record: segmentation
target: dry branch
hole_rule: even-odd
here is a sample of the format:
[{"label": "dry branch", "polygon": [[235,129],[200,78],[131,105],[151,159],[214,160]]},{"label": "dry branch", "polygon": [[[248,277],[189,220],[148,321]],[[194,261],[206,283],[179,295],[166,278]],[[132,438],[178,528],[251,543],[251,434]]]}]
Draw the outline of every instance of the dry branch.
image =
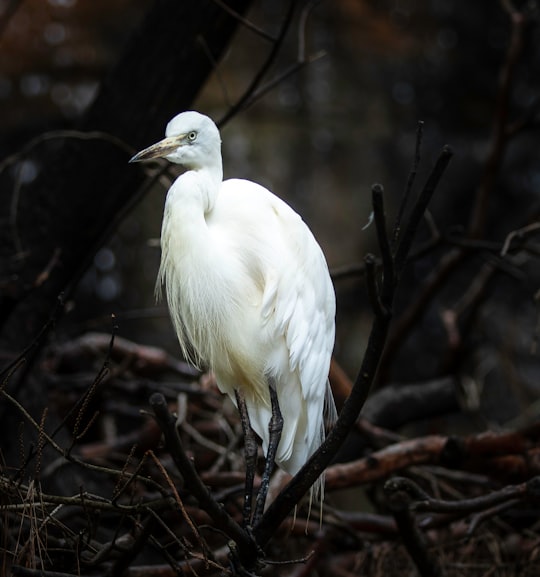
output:
[{"label": "dry branch", "polygon": [[329,491],[382,480],[409,467],[428,464],[437,465],[472,471],[488,471],[497,478],[504,480],[513,479],[528,479],[540,473],[540,452],[537,446],[540,435],[540,424],[519,431],[500,433],[490,432],[463,438],[435,435],[402,441],[375,452],[364,458],[343,464],[332,465],[326,471],[326,486]]},{"label": "dry branch", "polygon": [[345,402],[335,425],[321,446],[277,497],[265,513],[261,521],[254,529],[254,535],[260,546],[264,546],[284,519],[326,468],[351,431],[368,396],[372,384],[376,376],[380,360],[383,353],[390,324],[393,301],[397,284],[412,244],[413,239],[421,218],[452,156],[451,150],[446,146],[440,154],[416,202],[394,253],[390,255],[388,241],[384,223],[384,208],[382,204],[382,190],[375,186],[373,193],[373,206],[377,223],[379,237],[382,243],[381,251],[384,252],[382,278],[380,291],[373,286],[370,291],[378,293],[376,300],[380,302],[375,311],[376,313],[360,370],[350,394]]}]

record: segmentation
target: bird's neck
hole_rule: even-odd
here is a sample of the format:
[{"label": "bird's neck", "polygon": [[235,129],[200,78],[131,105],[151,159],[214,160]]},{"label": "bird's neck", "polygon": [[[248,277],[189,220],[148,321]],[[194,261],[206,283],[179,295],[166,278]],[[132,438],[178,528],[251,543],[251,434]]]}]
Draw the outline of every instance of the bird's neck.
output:
[{"label": "bird's neck", "polygon": [[179,176],[168,191],[165,207],[162,229],[162,246],[171,241],[177,246],[176,250],[187,251],[198,246],[202,248],[206,243],[208,234],[206,219],[213,208],[221,186],[222,178],[221,170],[210,170],[206,168],[192,169]]},{"label": "bird's neck", "polygon": [[156,289],[165,283],[167,287],[167,298],[174,317],[178,299],[171,295],[187,291],[187,295],[198,292],[197,282],[206,280],[199,275],[183,275],[183,271],[195,270],[201,265],[211,272],[214,268],[216,256],[207,220],[214,205],[221,186],[221,172],[200,170],[189,170],[175,180],[168,192],[165,207],[161,233],[161,260]]},{"label": "bird's neck", "polygon": [[223,175],[221,165],[209,167],[199,168],[191,168],[177,178],[170,189],[167,195],[167,203],[173,203],[175,212],[179,214],[187,211],[199,213],[202,209],[202,214],[206,214],[212,210],[223,179]]}]

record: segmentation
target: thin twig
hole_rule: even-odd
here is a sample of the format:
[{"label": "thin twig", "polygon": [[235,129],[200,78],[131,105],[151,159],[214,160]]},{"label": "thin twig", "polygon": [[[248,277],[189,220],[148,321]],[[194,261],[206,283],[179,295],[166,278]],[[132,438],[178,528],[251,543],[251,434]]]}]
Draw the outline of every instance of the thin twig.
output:
[{"label": "thin twig", "polygon": [[246,107],[246,105],[276,59],[283,44],[284,40],[292,22],[297,0],[290,0],[287,12],[284,18],[279,32],[266,59],[258,71],[254,76],[241,97],[237,101],[220,120],[217,124],[220,128],[224,125],[241,110]]},{"label": "thin twig", "polygon": [[20,366],[25,363],[28,357],[32,354],[34,350],[38,349],[48,333],[54,326],[64,305],[64,298],[63,294],[59,294],[52,312],[48,320],[31,343],[12,361],[3,369],[0,372],[0,380],[3,386],[7,385],[6,377],[11,376],[15,368]]},{"label": "thin twig", "polygon": [[396,282],[403,271],[408,254],[410,250],[415,233],[435,190],[439,183],[453,155],[452,149],[448,146],[445,146],[439,156],[414,206],[402,236],[396,249],[395,262]]},{"label": "thin twig", "polygon": [[310,16],[312,11],[315,7],[322,0],[309,0],[300,15],[298,30],[298,47],[297,56],[298,62],[306,62],[306,34],[307,22]]},{"label": "thin twig", "polygon": [[510,499],[486,510],[481,512],[473,517],[469,526],[467,530],[467,536],[470,537],[482,523],[491,518],[497,516],[506,511],[514,508],[520,504],[520,500],[516,499]]},{"label": "thin twig", "polygon": [[508,234],[506,238],[503,246],[500,252],[500,257],[505,257],[509,251],[511,246],[514,239],[523,240],[527,235],[532,234],[540,230],[540,222],[534,222],[530,224],[519,229],[515,230]]},{"label": "thin twig", "polygon": [[245,27],[264,39],[270,42],[276,42],[277,38],[268,33],[263,29],[257,26],[251,21],[240,14],[234,10],[227,4],[221,0],[211,0],[216,4],[239,22]]},{"label": "thin twig", "polygon": [[[131,474],[127,474],[123,471],[86,462],[70,454],[54,441],[52,437],[44,431],[41,432],[43,439],[49,445],[66,461],[84,468],[105,474],[108,476],[119,477],[128,475],[135,476]],[[2,396],[17,409],[38,433],[41,431],[40,426],[20,403],[6,391],[0,388],[0,396]],[[138,479],[147,485],[152,487],[162,493],[162,487],[152,479],[145,476],[138,477]],[[25,462],[21,468],[20,473],[22,474],[27,463]],[[29,455],[33,456],[33,449]]]},{"label": "thin twig", "polygon": [[43,133],[27,142],[20,150],[4,158],[0,163],[0,173],[26,156],[35,148],[39,145],[46,142],[54,140],[70,139],[85,140],[100,140],[108,142],[132,155],[137,151],[134,148],[119,138],[111,134],[100,131],[57,130]]},{"label": "thin twig", "polygon": [[79,433],[80,427],[84,416],[91,400],[100,386],[104,381],[108,375],[110,370],[110,362],[114,345],[115,336],[118,329],[117,325],[113,324],[108,350],[100,370],[91,385],[79,401],[74,405],[55,430],[52,435],[53,438],[58,431],[62,428],[74,412],[78,410],[73,430],[73,437],[71,445],[68,449],[68,453],[72,450],[78,440],[84,436],[84,431]]},{"label": "thin twig", "polygon": [[165,444],[168,450],[184,480],[186,490],[190,492],[199,502],[200,506],[213,520],[216,526],[234,541],[243,562],[249,566],[255,564],[258,553],[258,550],[249,534],[241,528],[223,508],[220,504],[215,501],[208,489],[201,480],[191,461],[186,454],[181,443],[175,426],[176,420],[169,411],[164,396],[160,393],[154,393],[149,400],[154,411],[156,419],[165,437]]},{"label": "thin twig", "polygon": [[165,468],[152,451],[147,451],[147,453],[152,459],[165,479],[174,496],[175,501],[184,519],[199,543],[205,559],[207,560],[210,550],[206,542],[201,535],[200,532],[193,522],[186,510],[178,492],[172,480],[168,474]]},{"label": "thin twig", "polygon": [[[374,218],[377,234],[378,243],[381,253],[383,270],[384,272],[381,296],[381,303],[384,308],[391,306],[392,295],[394,288],[394,260],[392,255],[386,227],[386,219],[384,207],[383,188],[380,184],[375,184],[372,188],[372,202]],[[383,314],[388,314],[388,311],[383,311]]]},{"label": "thin twig", "polygon": [[424,121],[418,121],[416,135],[416,139],[415,152],[412,166],[408,177],[406,186],[394,225],[392,237],[392,244],[394,248],[397,244],[401,229],[401,225],[403,217],[417,174],[421,156],[421,146],[423,134]]},{"label": "thin twig", "polygon": [[[458,514],[462,515],[480,511],[484,511],[490,508],[514,499],[525,500],[538,501],[540,494],[540,477],[534,477],[530,480],[518,485],[508,485],[497,491],[474,498],[451,501],[433,499],[424,493],[422,497],[412,505],[412,509],[418,512],[426,512]],[[402,479],[402,482],[410,485],[414,483],[408,479]]]},{"label": "thin twig", "polygon": [[245,103],[244,108],[247,108],[257,101],[285,80],[297,73],[306,66],[309,65],[326,56],[326,51],[319,51],[302,61],[298,61],[291,65],[283,71],[254,92]]},{"label": "thin twig", "polygon": [[501,70],[494,114],[494,121],[493,134],[490,144],[490,148],[486,160],[483,175],[475,199],[467,234],[472,238],[477,238],[482,236],[485,226],[487,207],[489,199],[494,187],[496,178],[499,172],[511,133],[508,130],[509,106],[514,74],[523,50],[526,19],[523,14],[514,9],[510,1],[503,1],[503,6],[508,13],[511,25],[511,35],[505,60]]}]

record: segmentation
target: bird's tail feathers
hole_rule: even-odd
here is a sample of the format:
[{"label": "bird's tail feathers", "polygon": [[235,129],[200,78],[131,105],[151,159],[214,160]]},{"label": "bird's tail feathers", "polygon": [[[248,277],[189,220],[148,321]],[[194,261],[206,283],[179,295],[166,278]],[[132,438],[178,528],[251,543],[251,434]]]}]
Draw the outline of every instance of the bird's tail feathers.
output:
[{"label": "bird's tail feathers", "polygon": [[[326,439],[326,428],[331,429],[334,425],[337,419],[337,411],[329,381],[327,381],[326,387],[324,409],[323,413],[324,417],[321,428],[320,445]],[[307,521],[309,521],[311,515],[312,507],[314,501],[319,503],[319,516],[321,524],[322,522],[322,511],[324,500],[325,478],[325,473],[324,470],[310,489]]]}]

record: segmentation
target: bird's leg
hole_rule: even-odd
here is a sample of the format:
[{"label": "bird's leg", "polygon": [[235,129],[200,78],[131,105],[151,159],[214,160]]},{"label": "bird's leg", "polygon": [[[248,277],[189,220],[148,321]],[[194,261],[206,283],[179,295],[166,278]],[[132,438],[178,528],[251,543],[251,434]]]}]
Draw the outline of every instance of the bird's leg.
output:
[{"label": "bird's leg", "polygon": [[277,393],[273,382],[269,382],[269,387],[272,412],[272,416],[269,423],[269,444],[260,488],[257,496],[255,512],[252,525],[256,526],[262,516],[269,487],[270,477],[274,467],[277,450],[281,437],[283,425],[283,419],[278,401]]},{"label": "bird's leg", "polygon": [[244,397],[237,389],[235,393],[244,436],[244,451],[246,468],[245,492],[244,497],[243,516],[244,526],[247,527],[251,525],[251,513],[253,494],[253,488],[257,457],[257,440],[254,432],[251,426],[246,404]]}]

